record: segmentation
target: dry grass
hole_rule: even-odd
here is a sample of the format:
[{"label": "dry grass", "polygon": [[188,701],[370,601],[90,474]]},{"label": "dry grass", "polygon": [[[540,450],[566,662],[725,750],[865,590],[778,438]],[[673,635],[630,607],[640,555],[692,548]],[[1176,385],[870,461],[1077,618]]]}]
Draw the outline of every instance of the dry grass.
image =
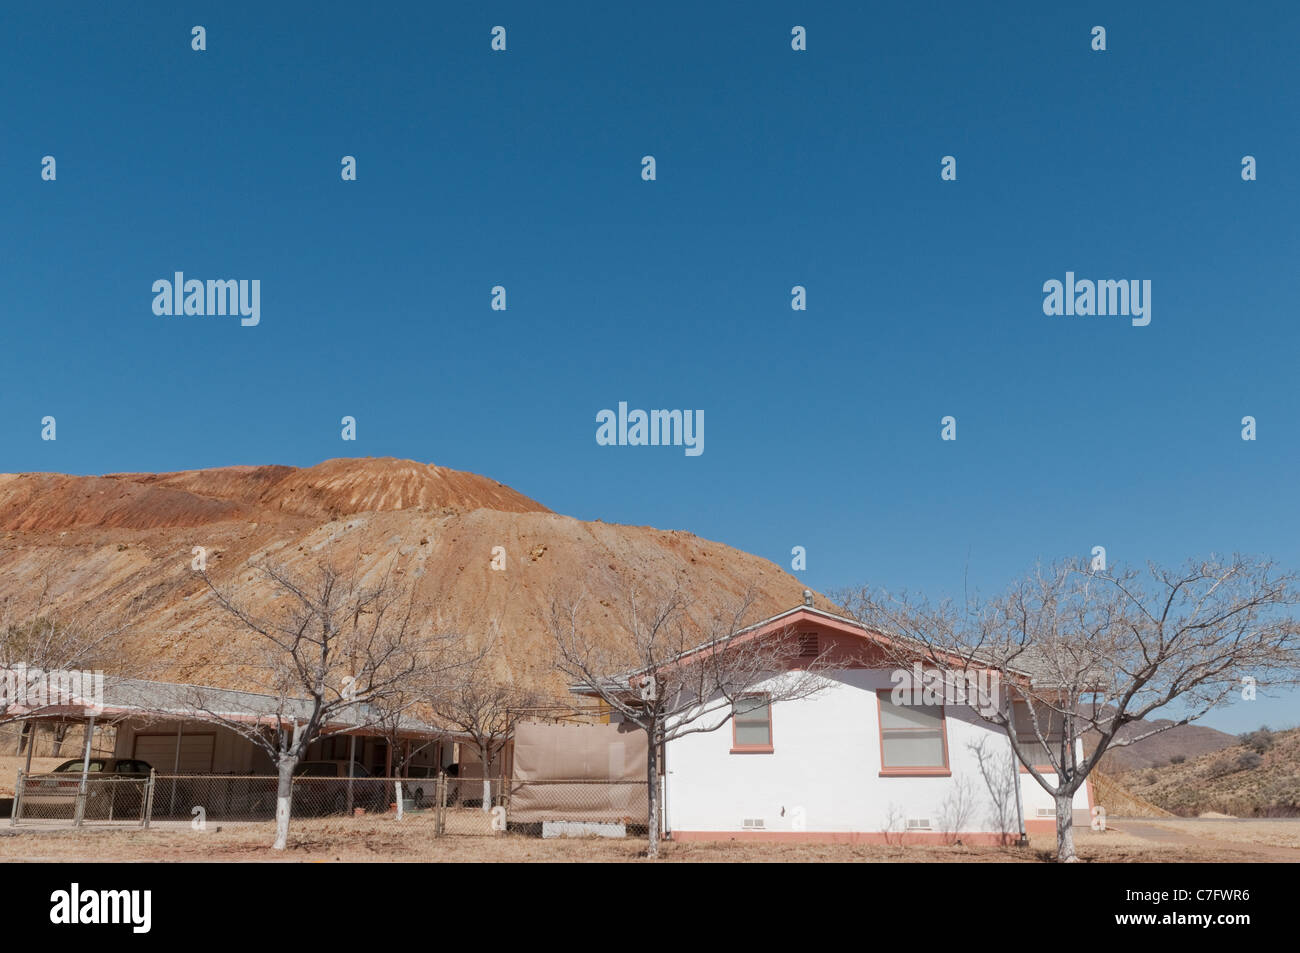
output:
[{"label": "dry grass", "polygon": [[[210,824],[208,830],[197,833],[181,822],[164,830],[40,830],[0,828],[0,861],[132,862],[136,861],[441,862],[632,862],[644,859],[645,840],[568,839],[546,840],[516,835],[432,837],[432,814],[409,814],[400,824],[390,814],[351,819],[295,821],[288,850],[280,854],[271,850],[272,824]],[[760,844],[729,841],[664,844],[662,862],[927,862],[934,863],[1043,862],[1052,860],[1054,838],[1036,835],[1027,848],[1003,847]],[[1242,859],[1240,847],[1214,838],[1194,844],[1164,844],[1116,831],[1100,833],[1080,829],[1075,836],[1081,858],[1096,862],[1217,861]],[[1270,844],[1281,843],[1266,825],[1288,823],[1261,821],[1252,836],[1267,837]]]}]

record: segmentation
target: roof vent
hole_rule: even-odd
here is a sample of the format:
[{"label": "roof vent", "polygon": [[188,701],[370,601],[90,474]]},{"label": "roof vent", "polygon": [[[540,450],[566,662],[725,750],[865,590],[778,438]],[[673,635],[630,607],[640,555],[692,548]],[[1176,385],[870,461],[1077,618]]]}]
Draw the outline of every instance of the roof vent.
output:
[{"label": "roof vent", "polygon": [[807,607],[813,607],[813,594],[811,590],[805,589],[803,593],[804,605]]}]

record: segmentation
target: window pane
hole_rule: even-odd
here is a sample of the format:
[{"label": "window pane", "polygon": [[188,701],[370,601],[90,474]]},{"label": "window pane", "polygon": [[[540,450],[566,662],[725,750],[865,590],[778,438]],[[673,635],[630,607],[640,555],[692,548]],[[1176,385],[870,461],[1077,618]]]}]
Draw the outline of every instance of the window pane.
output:
[{"label": "window pane", "polygon": [[881,695],[881,711],[882,725],[885,730],[908,728],[923,728],[936,730],[942,725],[942,706],[918,706],[894,705],[887,696]]},{"label": "window pane", "polygon": [[917,731],[907,731],[885,732],[883,739],[883,749],[884,767],[931,767],[940,768],[944,766],[943,738],[939,731]]},{"label": "window pane", "polygon": [[768,712],[769,704],[766,697],[746,697],[735,700],[735,712],[738,718],[751,721],[758,720],[768,721],[769,716]]},{"label": "window pane", "polygon": [[[60,767],[58,772],[82,773],[83,769],[83,761],[77,761]],[[89,767],[87,773],[102,772],[106,763],[102,760],[92,759],[89,763]]]},{"label": "window pane", "polygon": [[735,743],[740,746],[751,745],[771,745],[770,724],[765,721],[756,723],[741,721],[737,721],[735,727]]},{"label": "window pane", "polygon": [[1035,706],[1034,715],[1037,719],[1037,729],[1027,703],[1022,701],[1015,702],[1014,715],[1018,740],[1028,741],[1041,734],[1050,741],[1059,741],[1063,735],[1063,720],[1061,715],[1040,704]]},{"label": "window pane", "polygon": [[1047,764],[1050,760],[1047,746],[1031,732],[1027,734],[1017,731],[1017,739],[1022,749],[1031,762],[1035,764]]}]

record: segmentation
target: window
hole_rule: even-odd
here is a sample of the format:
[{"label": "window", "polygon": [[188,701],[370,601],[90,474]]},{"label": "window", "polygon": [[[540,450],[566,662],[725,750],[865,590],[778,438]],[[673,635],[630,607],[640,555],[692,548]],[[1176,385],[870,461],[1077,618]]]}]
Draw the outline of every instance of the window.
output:
[{"label": "window", "polygon": [[894,705],[889,690],[878,693],[881,738],[882,774],[948,774],[944,711],[942,705]]},{"label": "window", "polygon": [[[1059,712],[1053,711],[1041,704],[1035,705],[1032,717],[1026,700],[1013,701],[1013,715],[1015,723],[1016,738],[1029,761],[1036,766],[1051,764],[1048,747],[1054,752],[1060,752],[1060,743],[1064,734],[1063,718]],[[1035,725],[1035,716],[1037,720],[1037,729]]]},{"label": "window", "polygon": [[[66,763],[56,768],[57,772],[79,773],[83,773],[83,762],[79,760]],[[105,767],[105,761],[101,759],[92,759],[89,763],[88,773],[102,772]]]},{"label": "window", "polygon": [[751,695],[738,698],[734,704],[733,731],[733,751],[764,752],[772,752],[771,710],[770,701],[767,695]]}]

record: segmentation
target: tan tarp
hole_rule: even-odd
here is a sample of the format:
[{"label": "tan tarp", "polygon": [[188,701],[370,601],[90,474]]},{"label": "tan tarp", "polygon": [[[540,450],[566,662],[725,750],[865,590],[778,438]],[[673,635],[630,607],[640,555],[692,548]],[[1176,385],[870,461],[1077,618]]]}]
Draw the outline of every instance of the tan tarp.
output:
[{"label": "tan tarp", "polygon": [[569,821],[647,823],[646,762],[646,735],[643,731],[613,724],[560,724],[522,723],[514,729],[514,762],[509,811],[510,822]]}]

